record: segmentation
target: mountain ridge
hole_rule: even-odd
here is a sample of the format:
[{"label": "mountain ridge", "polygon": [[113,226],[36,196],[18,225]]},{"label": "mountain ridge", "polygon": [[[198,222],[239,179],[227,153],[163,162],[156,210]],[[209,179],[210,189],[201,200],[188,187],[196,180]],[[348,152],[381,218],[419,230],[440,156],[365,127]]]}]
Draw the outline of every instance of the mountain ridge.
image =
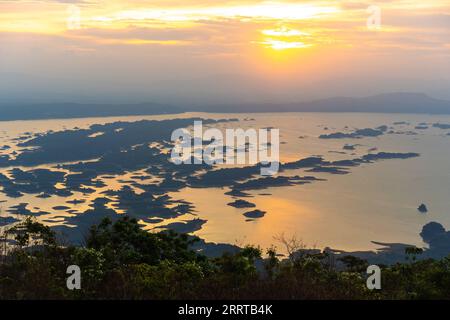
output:
[{"label": "mountain ridge", "polygon": [[322,112],[355,112],[378,113],[412,113],[435,114],[450,114],[450,101],[437,99],[431,97],[422,93],[396,92],[394,93],[387,93],[364,97],[336,97],[317,100],[307,102],[285,103],[275,104],[277,103],[229,105],[217,105],[204,108],[202,111],[215,112],[221,112],[225,109],[229,112]]},{"label": "mountain ridge", "polygon": [[372,113],[408,113],[431,114],[450,114],[450,101],[437,99],[422,93],[394,92],[365,97],[338,97],[316,100],[308,102],[284,103],[262,103],[215,105],[192,107],[182,107],[165,104],[147,102],[134,104],[86,104],[62,102],[64,103],[0,105],[0,121],[29,120],[60,119],[100,117],[129,116],[157,115],[166,114],[178,114],[188,112],[233,113],[258,113],[281,112],[349,112]]}]

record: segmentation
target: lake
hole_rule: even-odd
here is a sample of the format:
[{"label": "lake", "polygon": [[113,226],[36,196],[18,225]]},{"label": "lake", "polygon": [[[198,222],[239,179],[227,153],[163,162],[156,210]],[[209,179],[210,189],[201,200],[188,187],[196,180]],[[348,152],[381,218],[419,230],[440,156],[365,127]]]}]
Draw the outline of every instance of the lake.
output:
[{"label": "lake", "polygon": [[[313,175],[324,180],[306,184],[272,187],[247,192],[252,196],[247,199],[267,214],[262,218],[249,220],[243,214],[246,210],[226,205],[236,199],[227,194],[229,187],[212,187],[204,188],[187,186],[167,193],[173,199],[192,203],[193,209],[192,213],[155,221],[140,220],[143,226],[150,230],[173,223],[199,218],[206,221],[194,234],[208,241],[241,245],[256,244],[266,248],[272,245],[281,246],[276,239],[282,235],[299,238],[309,247],[329,247],[350,251],[374,249],[378,247],[370,241],[393,243],[405,243],[425,247],[419,234],[423,226],[430,221],[437,221],[446,228],[450,227],[450,142],[449,129],[443,129],[432,125],[437,123],[450,124],[450,116],[403,114],[311,113],[229,114],[188,113],[178,115],[26,121],[0,122],[0,146],[5,145],[11,147],[0,151],[0,155],[9,155],[11,159],[22,152],[16,139],[27,133],[31,136],[47,132],[87,128],[94,124],[105,124],[119,121],[158,120],[200,117],[206,119],[219,119],[238,118],[236,122],[221,122],[209,126],[220,128],[263,128],[272,127],[280,130],[280,162],[290,162],[313,156],[320,156],[329,161],[347,160],[378,152],[407,153],[419,153],[419,157],[404,159],[387,159],[348,168],[349,174],[332,174],[325,172],[307,173],[305,169],[290,170],[279,175]],[[116,175],[102,175],[99,179],[103,182],[103,186],[93,187],[95,191],[88,194],[77,191],[68,197],[54,196],[42,198],[32,193],[23,193],[21,197],[11,197],[0,191],[1,216],[19,218],[20,214],[8,211],[11,207],[26,203],[32,212],[46,212],[37,216],[38,220],[53,226],[63,223],[66,218],[88,210],[93,200],[103,195],[109,190],[119,190],[144,173],[143,169]],[[350,133],[362,128],[375,128],[387,126],[382,135],[328,139],[318,137],[338,132]],[[106,206],[120,214],[127,213],[116,206],[113,201]],[[426,214],[420,213],[417,209],[422,202],[430,209]],[[11,178],[11,167],[0,168],[0,173]],[[158,177],[147,177],[142,180],[149,184],[158,181]],[[36,167],[54,170],[56,164],[45,164]],[[29,170],[35,167],[16,166],[24,170]],[[71,200],[80,200],[80,203],[68,205]],[[66,206],[65,210],[54,210],[59,206]],[[133,186],[136,193],[140,193],[139,187]]]}]

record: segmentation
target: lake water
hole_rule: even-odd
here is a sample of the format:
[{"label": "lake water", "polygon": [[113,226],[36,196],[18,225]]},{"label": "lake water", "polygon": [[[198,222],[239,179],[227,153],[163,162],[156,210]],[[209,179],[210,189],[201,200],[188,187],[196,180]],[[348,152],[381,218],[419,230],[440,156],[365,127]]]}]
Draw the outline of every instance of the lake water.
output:
[{"label": "lake water", "polygon": [[[346,250],[364,250],[377,248],[371,241],[412,244],[424,247],[419,234],[423,226],[430,221],[436,221],[449,228],[450,222],[450,137],[447,130],[431,127],[433,123],[450,123],[450,116],[441,116],[402,114],[313,113],[229,114],[188,113],[180,115],[54,120],[0,122],[0,146],[9,145],[14,148],[0,152],[4,154],[20,150],[14,147],[14,139],[28,132],[35,133],[77,128],[86,128],[93,124],[101,124],[119,121],[134,121],[144,119],[166,119],[200,117],[207,119],[238,118],[243,121],[221,123],[218,128],[261,128],[272,127],[280,129],[281,140],[280,153],[282,162],[293,161],[315,155],[321,155],[327,160],[351,159],[367,154],[377,148],[378,152],[419,152],[420,157],[408,159],[385,160],[350,168],[351,173],[346,175],[336,175],[314,172],[314,176],[327,180],[304,185],[279,187],[249,192],[254,196],[249,200],[266,213],[265,217],[249,222],[243,215],[244,210],[226,205],[234,199],[225,193],[229,190],[217,188],[186,188],[170,194],[173,198],[186,200],[194,204],[196,216],[208,222],[195,234],[208,241],[238,244],[257,244],[267,248],[273,244],[279,246],[275,238],[284,233],[286,237],[296,236],[309,246],[328,247]],[[29,194],[19,198],[10,198],[0,192],[2,216],[7,216],[6,209],[21,203],[29,203],[31,207],[50,213],[38,219],[58,218],[64,220],[64,213],[56,212],[53,207],[65,204],[68,200],[83,199],[88,201],[77,205],[76,209],[81,212],[88,208],[91,200],[107,189],[118,189],[127,183],[136,172],[104,180],[107,186],[97,190],[95,194],[85,195],[78,193],[64,199],[54,196],[47,199],[41,199]],[[365,128],[374,128],[385,125],[399,134],[385,134],[378,137],[366,137],[359,139],[318,139],[319,135]],[[195,217],[182,217],[154,225],[146,224],[147,229],[177,221],[188,220]],[[430,210],[427,214],[418,213],[417,207],[424,202]],[[311,175],[302,170],[292,170],[289,175]],[[355,144],[355,150],[342,150],[345,144]],[[427,123],[427,129],[417,129],[417,125]],[[8,175],[9,168],[2,168],[0,172]]]}]

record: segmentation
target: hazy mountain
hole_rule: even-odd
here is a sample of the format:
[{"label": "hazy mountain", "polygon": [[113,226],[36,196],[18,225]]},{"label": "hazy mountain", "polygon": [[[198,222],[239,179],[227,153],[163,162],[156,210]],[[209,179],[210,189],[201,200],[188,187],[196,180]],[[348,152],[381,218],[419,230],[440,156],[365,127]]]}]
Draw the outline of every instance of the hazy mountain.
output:
[{"label": "hazy mountain", "polygon": [[385,113],[417,113],[440,114],[450,114],[450,101],[434,99],[424,94],[416,93],[388,93],[369,97],[359,98],[339,97],[307,102],[276,104],[243,104],[215,105],[204,107],[178,107],[170,105],[152,103],[130,104],[85,104],[67,103],[33,104],[24,105],[20,104],[0,106],[0,121],[11,120],[74,118],[142,115],[173,114],[191,111],[218,112],[222,113],[261,112],[362,112]]},{"label": "hazy mountain", "polygon": [[277,104],[250,104],[228,105],[216,105],[202,108],[201,111],[218,112],[362,112],[385,113],[418,113],[441,114],[450,114],[450,101],[434,99],[424,94],[418,93],[390,93],[373,96],[360,98],[340,97],[318,100],[310,102],[289,103]]}]

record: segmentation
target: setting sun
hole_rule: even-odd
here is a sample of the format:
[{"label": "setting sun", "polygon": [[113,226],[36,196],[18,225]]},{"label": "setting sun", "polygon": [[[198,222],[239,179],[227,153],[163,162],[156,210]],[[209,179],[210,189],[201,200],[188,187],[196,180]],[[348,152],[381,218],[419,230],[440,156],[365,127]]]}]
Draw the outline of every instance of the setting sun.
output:
[{"label": "setting sun", "polygon": [[299,42],[293,42],[278,40],[269,39],[260,43],[275,50],[284,50],[289,49],[304,48],[309,47],[312,45]]}]

